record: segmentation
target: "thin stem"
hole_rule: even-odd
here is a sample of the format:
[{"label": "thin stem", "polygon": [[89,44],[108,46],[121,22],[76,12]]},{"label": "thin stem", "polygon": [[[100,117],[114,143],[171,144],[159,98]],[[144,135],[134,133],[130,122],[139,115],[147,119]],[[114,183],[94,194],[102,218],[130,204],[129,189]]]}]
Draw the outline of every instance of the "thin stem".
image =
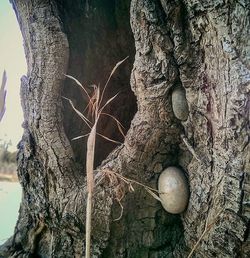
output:
[{"label": "thin stem", "polygon": [[[131,182],[129,183],[134,183],[150,190],[154,192],[158,193],[158,190],[155,189],[141,183],[135,180],[125,177],[120,174],[113,171],[108,170],[108,173],[110,173],[115,175],[119,178],[123,180],[123,181],[127,183]],[[107,172],[107,170],[105,171],[103,172]]]},{"label": "thin stem", "polygon": [[[65,76],[75,81],[83,90],[87,96],[89,101],[87,107],[91,106],[90,107],[91,114],[94,119],[94,124],[91,123],[89,119],[85,116],[74,106],[73,102],[70,99],[63,97],[68,100],[73,109],[78,115],[86,124],[90,129],[90,131],[87,142],[86,166],[87,186],[87,198],[86,215],[86,219],[85,254],[85,258],[90,258],[91,254],[91,229],[92,207],[92,202],[94,186],[94,168],[95,148],[96,136],[97,134],[109,141],[117,142],[103,135],[96,132],[97,124],[101,114],[105,107],[116,98],[117,94],[109,99],[101,106],[105,91],[110,80],[112,76],[121,63],[123,63],[128,57],[123,60],[117,63],[113,69],[101,93],[100,88],[94,85],[94,93],[91,98],[87,91],[79,81],[71,76],[67,75]],[[116,122],[119,129],[124,136],[121,123],[117,119],[110,115]],[[73,138],[75,140],[82,138],[89,134],[87,134]]]},{"label": "thin stem", "polygon": [[68,75],[65,74],[65,76],[75,81],[77,84],[78,85],[80,86],[87,96],[89,101],[91,102],[91,99],[87,91],[83,86],[77,79],[72,76]]},{"label": "thin stem", "polygon": [[86,247],[85,252],[86,256],[84,257],[89,258],[90,258],[91,250],[91,225],[92,203],[92,191],[90,191],[89,193],[88,191],[87,201],[86,218]]},{"label": "thin stem", "polygon": [[116,122],[118,129],[124,138],[125,138],[125,135],[123,131],[124,127],[120,122],[119,120],[114,117],[114,116],[104,112],[102,112],[101,115],[105,115],[111,118]]},{"label": "thin stem", "polygon": [[116,144],[123,144],[121,142],[117,141],[114,140],[108,137],[103,135],[104,134],[97,133],[97,135],[98,135],[106,140]]},{"label": "thin stem", "polygon": [[96,132],[96,128],[98,120],[96,120],[95,123],[91,129],[90,135],[89,135],[87,143],[87,157],[86,162],[87,182],[87,190],[88,194],[87,198],[86,217],[86,247],[85,252],[86,258],[90,258],[91,250],[91,227],[92,207],[92,199],[94,184],[94,166],[95,148]]},{"label": "thin stem", "polygon": [[82,114],[84,113],[82,113],[76,108],[75,107],[72,101],[69,99],[65,97],[61,97],[69,101],[70,104],[73,109],[80,118],[84,121],[87,126],[91,129],[91,121],[90,123],[89,119],[85,118],[87,117]]},{"label": "thin stem", "polygon": [[128,56],[116,64],[112,71],[111,72],[108,78],[108,80],[107,80],[101,95],[99,103],[99,107],[101,105],[105,92],[111,78],[116,70],[123,62],[129,58],[129,56]]}]

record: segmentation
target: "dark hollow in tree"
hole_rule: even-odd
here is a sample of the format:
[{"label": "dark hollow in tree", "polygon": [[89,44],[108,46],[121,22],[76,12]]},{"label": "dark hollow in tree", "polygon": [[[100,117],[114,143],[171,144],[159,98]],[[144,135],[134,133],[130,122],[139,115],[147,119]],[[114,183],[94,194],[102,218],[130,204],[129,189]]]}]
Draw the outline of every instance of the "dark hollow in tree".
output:
[{"label": "dark hollow in tree", "polygon": [[[99,140],[97,144],[96,179],[101,179],[105,170],[111,170],[155,188],[160,174],[167,166],[178,166],[187,172],[190,186],[190,200],[186,211],[180,215],[172,215],[165,212],[160,203],[138,186],[132,194],[121,182],[105,180],[95,188],[92,245],[92,257],[122,257],[136,258],[186,257],[198,241],[193,257],[250,257],[249,219],[250,215],[249,201],[250,195],[249,130],[250,42],[250,5],[248,0],[237,1],[139,0],[72,0],[11,0],[22,32],[29,73],[21,78],[21,97],[24,114],[24,134],[19,145],[18,162],[18,175],[23,188],[23,196],[18,219],[14,234],[0,249],[0,257],[84,257],[86,189],[84,169],[85,142],[71,142],[72,138],[87,131],[67,102],[62,101],[62,96],[70,98],[80,108],[84,108],[86,100],[77,87],[63,75],[70,74],[86,84],[104,83],[113,67],[120,60],[129,55],[128,61],[118,70],[109,87],[106,98],[120,91],[120,95],[107,111],[122,121],[127,131],[124,143],[118,146]],[[174,116],[171,95],[176,86],[184,89],[189,111],[187,121],[181,121]],[[100,123],[99,130],[107,136],[121,140],[111,121],[105,118]],[[122,187],[126,191],[121,203],[124,209],[122,219],[115,221],[122,211],[116,200],[116,194]],[[209,230],[203,234],[206,224]]]}]

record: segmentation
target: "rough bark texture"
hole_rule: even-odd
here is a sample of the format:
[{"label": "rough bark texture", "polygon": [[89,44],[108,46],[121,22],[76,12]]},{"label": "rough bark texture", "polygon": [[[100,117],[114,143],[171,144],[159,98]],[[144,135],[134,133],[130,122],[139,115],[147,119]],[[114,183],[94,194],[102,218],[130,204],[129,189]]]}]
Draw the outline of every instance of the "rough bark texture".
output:
[{"label": "rough bark texture", "polygon": [[[248,1],[194,1],[132,0],[129,13],[130,1],[95,1],[13,0],[13,4],[22,31],[29,73],[22,78],[21,95],[24,114],[24,135],[19,145],[18,164],[19,178],[23,188],[23,196],[14,236],[0,248],[0,257],[84,257],[84,245],[86,193],[84,166],[85,143],[72,143],[69,139],[87,131],[66,103],[62,104],[61,95],[71,98],[78,106],[87,102],[72,83],[64,78],[64,74],[68,73],[87,83],[104,82],[115,63],[130,54],[130,58],[124,67],[120,68],[112,81],[106,98],[120,90],[122,94],[108,111],[124,122],[127,132],[124,143],[114,149],[114,145],[99,141],[97,148],[97,161],[96,182],[100,182],[95,189],[92,257],[136,257],[141,258],[186,257],[194,245],[199,241],[193,257],[250,257],[249,217],[250,179],[249,148],[250,23],[250,7]],[[190,186],[190,200],[186,211],[181,215],[171,215],[164,211],[161,205],[142,188],[135,185],[135,191],[131,193],[122,181],[105,178],[104,171],[111,170],[155,188],[161,171],[171,165],[182,167],[186,171]],[[183,102],[187,101],[189,109],[188,120],[180,122],[173,114],[171,93],[177,87],[185,92]],[[98,129],[110,137],[119,137],[110,120],[103,120]],[[114,220],[120,215],[121,208],[116,200],[122,190],[126,194],[122,200],[123,215],[119,221]],[[137,108],[129,83],[130,71],[134,53],[135,57],[130,83],[137,100]],[[205,235],[199,240],[205,228],[205,223],[209,226]],[[133,34],[134,39],[130,31],[129,17]]]}]

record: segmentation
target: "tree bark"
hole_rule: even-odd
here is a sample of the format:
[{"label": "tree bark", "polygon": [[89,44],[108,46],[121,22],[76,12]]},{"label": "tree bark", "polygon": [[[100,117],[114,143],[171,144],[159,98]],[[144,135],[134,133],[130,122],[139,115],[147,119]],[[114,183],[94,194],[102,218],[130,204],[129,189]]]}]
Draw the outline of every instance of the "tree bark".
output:
[{"label": "tree bark", "polygon": [[[98,139],[96,150],[96,164],[92,238],[92,257],[136,257],[140,258],[185,257],[192,251],[192,257],[250,257],[249,210],[250,186],[249,142],[250,30],[250,6],[248,1],[199,1],[135,0],[101,1],[11,0],[22,32],[29,73],[21,78],[21,97],[24,114],[24,135],[19,145],[18,164],[18,174],[23,190],[23,196],[18,219],[14,234],[0,249],[0,257],[84,257],[86,190],[85,167],[86,141],[72,142],[71,138],[87,132],[87,127],[81,123],[67,102],[62,102],[62,95],[71,99],[82,111],[88,102],[72,82],[65,78],[65,74],[72,75],[87,85],[93,83],[103,85],[114,65],[129,54],[129,59],[116,73],[109,86],[105,99],[120,91],[120,95],[107,111],[124,123],[126,131],[124,142],[119,146]],[[133,184],[133,192],[123,180],[108,176],[111,171],[157,189],[158,176],[167,166],[177,166],[185,171],[189,180],[190,198],[186,211],[180,215],[168,214],[157,200],[147,193],[144,188]],[[113,122],[103,117],[98,128],[99,132],[117,140],[121,140]],[[181,96],[184,106],[188,106],[188,117],[184,114],[177,117],[172,92],[178,88],[182,92]]]}]

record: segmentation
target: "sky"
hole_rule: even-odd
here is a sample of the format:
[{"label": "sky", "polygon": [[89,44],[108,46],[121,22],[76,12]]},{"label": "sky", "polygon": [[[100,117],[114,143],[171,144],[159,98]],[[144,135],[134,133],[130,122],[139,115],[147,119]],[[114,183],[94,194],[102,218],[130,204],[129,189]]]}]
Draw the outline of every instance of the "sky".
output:
[{"label": "sky", "polygon": [[6,111],[2,120],[0,123],[0,140],[11,141],[13,145],[9,147],[9,151],[15,151],[17,143],[19,142],[22,136],[23,130],[21,126],[23,119],[23,115],[20,102],[20,97],[19,93],[20,89],[20,79],[22,75],[26,74],[27,67],[24,54],[23,43],[21,34],[16,17],[11,5],[8,0],[0,0],[0,81],[2,78],[2,74],[5,68],[7,75],[7,82]]}]

